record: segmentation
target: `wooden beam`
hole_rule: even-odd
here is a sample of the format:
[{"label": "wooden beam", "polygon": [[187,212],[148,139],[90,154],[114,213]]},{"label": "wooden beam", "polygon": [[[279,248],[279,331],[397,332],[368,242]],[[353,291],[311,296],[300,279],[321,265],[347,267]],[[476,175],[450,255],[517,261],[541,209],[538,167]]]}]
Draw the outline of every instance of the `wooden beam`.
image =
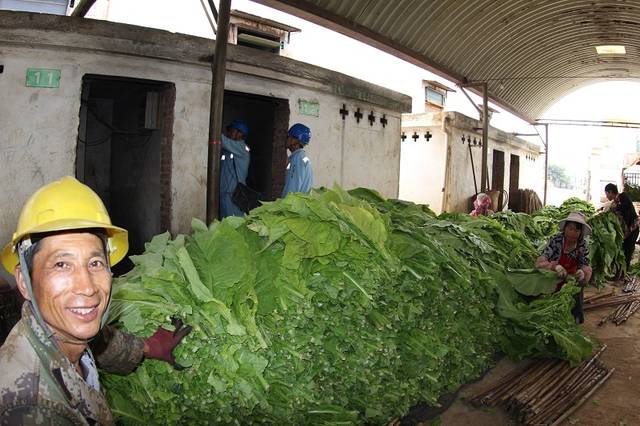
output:
[{"label": "wooden beam", "polygon": [[226,69],[226,58],[229,27],[231,0],[220,0],[217,23],[217,30],[212,68],[212,82],[210,108],[210,122],[208,140],[207,182],[206,197],[206,221],[208,225],[219,216],[220,172],[221,139]]}]

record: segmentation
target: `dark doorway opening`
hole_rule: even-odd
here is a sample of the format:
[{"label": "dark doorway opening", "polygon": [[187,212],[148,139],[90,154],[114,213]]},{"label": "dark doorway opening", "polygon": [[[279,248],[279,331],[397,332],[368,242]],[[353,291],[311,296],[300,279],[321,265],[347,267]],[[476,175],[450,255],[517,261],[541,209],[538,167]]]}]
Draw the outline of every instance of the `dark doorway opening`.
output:
[{"label": "dark doorway opening", "polygon": [[[499,150],[493,150],[492,175],[492,190],[498,190],[502,191],[504,188],[504,175],[505,171],[504,152]],[[499,207],[503,205],[504,197],[501,191],[498,201],[498,206],[494,206],[494,209],[499,210]]]},{"label": "dark doorway opening", "polygon": [[510,168],[509,191],[517,191],[519,188],[519,184],[520,166],[519,161],[520,157],[518,155],[510,154]]},{"label": "dark doorway opening", "polygon": [[511,153],[510,158],[510,164],[509,187],[509,209],[516,211],[522,211],[522,196],[519,190],[520,161],[520,156]]},{"label": "dark doorway opening", "polygon": [[251,157],[247,184],[263,194],[263,198],[271,200],[279,197],[284,186],[284,181],[287,157],[285,141],[289,123],[289,104],[287,99],[282,99],[231,91],[225,91],[223,114],[223,125],[225,126],[236,118],[247,122],[250,129],[249,134],[245,141],[251,150]]},{"label": "dark doorway opening", "polygon": [[[157,234],[170,228],[171,196],[171,145],[175,88],[173,83],[95,75],[86,75],[83,79],[76,161],[76,177],[95,191],[103,200],[113,223],[129,231],[129,256],[144,252],[144,244]],[[115,274],[122,274],[133,266],[127,258],[113,269]]]}]

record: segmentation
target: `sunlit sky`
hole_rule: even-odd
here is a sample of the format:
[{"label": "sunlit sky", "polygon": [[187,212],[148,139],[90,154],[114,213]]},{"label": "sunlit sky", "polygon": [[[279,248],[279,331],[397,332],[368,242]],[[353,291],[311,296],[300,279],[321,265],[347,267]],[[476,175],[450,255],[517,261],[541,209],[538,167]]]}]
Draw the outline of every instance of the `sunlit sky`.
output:
[{"label": "sunlit sky", "polygon": [[[300,33],[292,34],[291,43],[284,51],[285,55],[298,60],[338,71],[405,94],[413,97],[414,111],[420,112],[423,104],[422,79],[437,80],[451,87],[456,85],[425,70],[365,44],[296,17],[247,0],[232,0],[232,8],[275,20],[301,29]],[[206,0],[183,0],[179,2],[172,0],[98,0],[89,16],[101,19],[108,13],[109,20],[164,29],[171,31],[212,38],[213,34],[204,7]],[[595,120],[620,120],[640,123],[640,109],[635,106],[640,97],[640,83],[624,82],[600,82],[577,90],[559,101],[544,114],[544,118]],[[550,126],[549,163],[565,167],[569,173],[579,175],[584,173],[591,149],[596,146],[607,145],[606,155],[619,156],[636,150],[636,140],[640,134],[639,130],[619,129],[604,129],[596,127]],[[493,116],[491,125],[510,132],[533,133],[533,127],[504,110]],[[477,118],[477,111],[459,90],[447,98],[447,108]],[[539,143],[540,138],[527,138],[532,142]]]}]

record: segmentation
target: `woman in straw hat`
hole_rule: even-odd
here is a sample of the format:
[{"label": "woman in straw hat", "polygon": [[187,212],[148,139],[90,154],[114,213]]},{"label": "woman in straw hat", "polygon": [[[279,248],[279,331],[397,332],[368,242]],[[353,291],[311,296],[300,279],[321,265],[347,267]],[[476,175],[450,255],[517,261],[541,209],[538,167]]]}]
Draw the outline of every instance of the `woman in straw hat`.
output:
[{"label": "woman in straw hat", "polygon": [[577,322],[581,324],[584,320],[582,309],[583,295],[583,286],[591,279],[592,269],[589,264],[589,252],[585,237],[591,234],[591,228],[586,222],[584,215],[578,212],[571,212],[568,217],[559,222],[559,232],[552,237],[542,252],[541,256],[536,260],[536,267],[555,271],[561,280],[556,288],[557,292],[566,282],[567,275],[574,276],[581,287],[581,291],[576,297],[576,303],[572,311]]}]

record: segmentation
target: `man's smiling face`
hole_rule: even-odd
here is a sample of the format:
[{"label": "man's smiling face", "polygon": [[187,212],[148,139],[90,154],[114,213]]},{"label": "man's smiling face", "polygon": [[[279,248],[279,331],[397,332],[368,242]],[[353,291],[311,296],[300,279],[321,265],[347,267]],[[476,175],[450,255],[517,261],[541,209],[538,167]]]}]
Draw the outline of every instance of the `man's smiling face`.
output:
[{"label": "man's smiling face", "polygon": [[34,296],[44,320],[57,335],[78,340],[87,340],[98,334],[102,317],[109,301],[112,278],[101,239],[96,235],[89,233],[63,233],[45,237],[41,240],[39,249],[34,256],[31,276]]}]

